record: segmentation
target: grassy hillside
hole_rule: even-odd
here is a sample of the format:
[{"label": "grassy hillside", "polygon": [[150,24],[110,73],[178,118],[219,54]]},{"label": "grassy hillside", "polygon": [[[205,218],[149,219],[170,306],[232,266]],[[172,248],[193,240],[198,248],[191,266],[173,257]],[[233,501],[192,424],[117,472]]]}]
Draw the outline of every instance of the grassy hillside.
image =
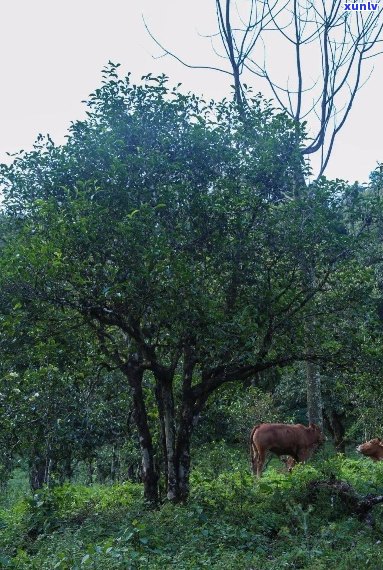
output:
[{"label": "grassy hillside", "polygon": [[359,495],[383,494],[383,463],[374,464],[366,459],[335,457],[319,458],[304,466],[297,466],[291,475],[285,473],[278,461],[272,461],[261,481],[256,481],[249,473],[247,459],[242,451],[217,444],[201,448],[193,474],[191,499],[186,506],[165,505],[152,512],[143,503],[141,485],[129,483],[107,486],[69,484],[40,492],[33,497],[26,491],[24,474],[16,471],[7,489],[3,491],[0,512],[0,568],[48,570],[91,569],[171,569],[184,570],[205,568],[234,570],[329,569],[345,570],[367,568],[377,570],[383,569],[383,506],[377,504],[372,510],[372,522],[358,518],[353,501],[333,487],[334,480],[348,482]]}]

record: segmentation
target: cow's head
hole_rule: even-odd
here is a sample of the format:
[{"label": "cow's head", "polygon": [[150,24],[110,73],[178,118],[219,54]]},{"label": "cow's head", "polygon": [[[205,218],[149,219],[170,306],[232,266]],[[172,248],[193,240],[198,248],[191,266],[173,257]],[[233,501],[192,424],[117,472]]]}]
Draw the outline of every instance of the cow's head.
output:
[{"label": "cow's head", "polygon": [[314,440],[315,443],[322,444],[326,441],[326,438],[320,427],[316,424],[314,423],[310,423],[309,426],[309,430],[312,432]]},{"label": "cow's head", "polygon": [[366,456],[379,458],[383,458],[383,441],[378,438],[374,438],[358,446],[356,449],[358,452]]}]

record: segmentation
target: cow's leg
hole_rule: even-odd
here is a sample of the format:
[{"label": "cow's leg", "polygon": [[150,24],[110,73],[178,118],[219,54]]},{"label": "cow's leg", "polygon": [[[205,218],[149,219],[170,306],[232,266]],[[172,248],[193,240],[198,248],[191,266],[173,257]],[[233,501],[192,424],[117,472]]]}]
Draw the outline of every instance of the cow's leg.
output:
[{"label": "cow's leg", "polygon": [[258,451],[256,463],[257,476],[258,478],[261,477],[262,472],[265,460],[265,455],[266,455],[264,450],[259,450],[258,448]]},{"label": "cow's leg", "polygon": [[251,465],[252,471],[254,475],[256,474],[257,460],[258,453],[256,445],[253,440],[253,435],[255,430],[253,430],[251,434],[250,441],[250,451]]},{"label": "cow's leg", "polygon": [[309,458],[310,454],[310,450],[308,449],[300,449],[297,453],[297,460],[300,462],[304,462]]}]

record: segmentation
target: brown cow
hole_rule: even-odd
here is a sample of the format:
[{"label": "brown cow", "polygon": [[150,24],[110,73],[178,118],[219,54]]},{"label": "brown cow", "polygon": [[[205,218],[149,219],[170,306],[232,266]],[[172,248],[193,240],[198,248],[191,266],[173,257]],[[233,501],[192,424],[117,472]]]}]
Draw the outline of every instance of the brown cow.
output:
[{"label": "brown cow", "polygon": [[[260,478],[262,471],[267,451],[269,451],[279,456],[284,455],[288,455],[298,462],[305,461],[311,454],[325,439],[324,435],[317,425],[311,424],[307,427],[301,424],[264,423],[256,426],[252,429],[250,437],[250,449],[253,472]],[[295,463],[290,461],[291,466]]]},{"label": "brown cow", "polygon": [[370,458],[374,461],[379,461],[383,460],[383,440],[377,438],[368,441],[360,445],[356,448],[358,452]]}]

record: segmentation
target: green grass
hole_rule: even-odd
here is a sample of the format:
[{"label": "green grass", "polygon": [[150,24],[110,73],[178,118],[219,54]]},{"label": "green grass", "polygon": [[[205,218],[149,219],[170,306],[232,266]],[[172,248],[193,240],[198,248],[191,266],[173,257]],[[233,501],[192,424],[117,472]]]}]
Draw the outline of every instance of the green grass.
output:
[{"label": "green grass", "polygon": [[380,542],[383,532],[383,506],[378,504],[373,511],[374,523],[373,528],[358,520],[348,504],[344,504],[333,492],[322,490],[313,500],[309,485],[310,481],[335,478],[350,482],[359,493],[383,493],[383,462],[375,465],[367,460],[333,456],[326,459],[319,458],[305,466],[298,465],[291,475],[285,473],[277,461],[271,463],[261,480],[257,481],[250,475],[247,459],[241,451],[229,448],[221,443],[200,448],[192,477],[190,502],[184,506],[165,504],[157,510],[148,510],[143,502],[141,485],[128,483],[111,486],[66,485],[37,493],[34,497],[25,492],[25,486],[20,472],[15,474],[7,495],[3,497],[0,510],[0,568],[48,570],[109,569],[175,569],[280,570],[284,569],[331,570],[370,569],[379,570],[383,569],[383,548]]}]

